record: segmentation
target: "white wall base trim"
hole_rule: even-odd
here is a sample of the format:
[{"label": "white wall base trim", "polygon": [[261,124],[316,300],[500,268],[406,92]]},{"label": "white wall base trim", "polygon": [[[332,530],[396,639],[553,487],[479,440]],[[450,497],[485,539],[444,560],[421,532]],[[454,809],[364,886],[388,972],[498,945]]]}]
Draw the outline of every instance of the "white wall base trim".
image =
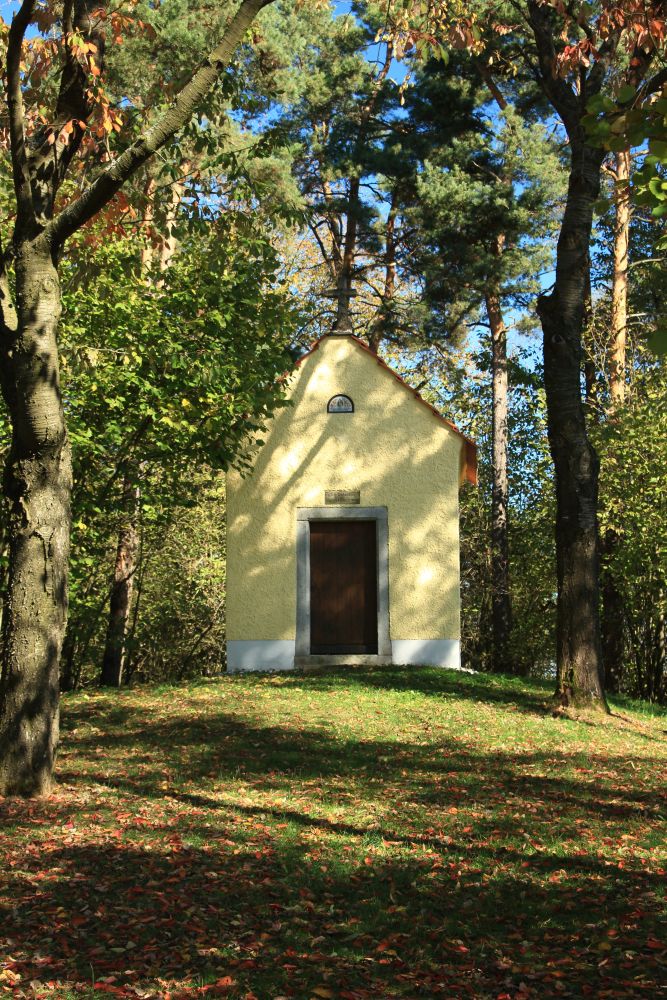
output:
[{"label": "white wall base trim", "polygon": [[273,671],[290,670],[294,668],[295,640],[227,640],[227,668],[229,672],[252,671]]},{"label": "white wall base trim", "polygon": [[[260,671],[281,671],[295,669],[295,640],[229,640],[227,644],[227,668],[229,672]],[[391,662],[398,665],[430,665],[455,669],[461,669],[459,640],[391,640],[392,651]]]},{"label": "white wall base trim", "polygon": [[460,641],[447,639],[429,640],[410,639],[410,640],[392,639],[392,663],[399,665],[430,665],[454,669],[461,669]]}]

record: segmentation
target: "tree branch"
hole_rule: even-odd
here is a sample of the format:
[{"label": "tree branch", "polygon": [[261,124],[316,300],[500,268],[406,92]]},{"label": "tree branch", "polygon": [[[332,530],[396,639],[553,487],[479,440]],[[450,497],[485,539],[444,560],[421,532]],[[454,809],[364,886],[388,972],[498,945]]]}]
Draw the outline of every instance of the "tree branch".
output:
[{"label": "tree branch", "polygon": [[661,91],[667,83],[667,67],[664,67],[651,78],[647,80],[641,88],[641,93],[642,97],[646,97]]},{"label": "tree branch", "polygon": [[45,234],[55,248],[61,246],[67,239],[100,211],[115,195],[129,178],[160,149],[168,143],[191,118],[199,104],[228,65],[236,49],[256,15],[273,0],[244,0],[230,22],[222,40],[183,88],[157,122],[153,125],[106,168],[80,197],[66,208],[47,226]]},{"label": "tree branch", "polygon": [[529,0],[529,20],[536,43],[539,66],[539,81],[547,96],[560,116],[571,139],[578,131],[580,119],[578,98],[567,82],[558,75],[553,33],[552,9],[539,4],[536,0]]},{"label": "tree branch", "polygon": [[13,177],[18,209],[17,225],[20,229],[34,223],[34,212],[32,199],[31,178],[26,148],[24,110],[21,83],[20,66],[22,54],[22,46],[26,30],[32,19],[36,0],[23,0],[22,5],[13,17],[8,37],[7,52],[7,98]]}]

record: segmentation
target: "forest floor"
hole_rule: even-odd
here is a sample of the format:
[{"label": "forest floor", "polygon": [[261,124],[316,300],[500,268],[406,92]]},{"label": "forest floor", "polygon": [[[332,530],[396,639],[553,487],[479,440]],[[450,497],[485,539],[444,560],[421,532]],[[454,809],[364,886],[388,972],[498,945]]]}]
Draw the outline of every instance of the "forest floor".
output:
[{"label": "forest floor", "polygon": [[307,675],[232,676],[213,681],[112,693],[81,693],[64,698],[58,793],[40,802],[0,802],[0,993],[34,997],[220,997],[266,1000],[380,1000],[397,997],[456,998],[667,997],[667,714],[618,702],[610,719],[553,717],[548,703],[549,687],[537,683],[429,669],[350,669]]}]

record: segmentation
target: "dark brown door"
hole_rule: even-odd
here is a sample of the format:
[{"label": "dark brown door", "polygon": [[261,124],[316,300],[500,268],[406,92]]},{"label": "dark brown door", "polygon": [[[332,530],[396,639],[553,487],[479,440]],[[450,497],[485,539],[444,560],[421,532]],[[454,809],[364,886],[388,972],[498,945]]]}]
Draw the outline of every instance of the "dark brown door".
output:
[{"label": "dark brown door", "polygon": [[377,625],[377,565],[376,522],[351,520],[347,521],[316,521],[310,523],[311,631],[311,654],[377,653],[378,646]]}]

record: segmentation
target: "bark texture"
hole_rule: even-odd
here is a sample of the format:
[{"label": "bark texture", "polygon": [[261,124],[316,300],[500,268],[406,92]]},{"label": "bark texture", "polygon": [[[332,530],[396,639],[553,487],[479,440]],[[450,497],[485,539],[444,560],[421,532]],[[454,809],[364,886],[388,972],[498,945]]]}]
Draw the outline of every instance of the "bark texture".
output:
[{"label": "bark texture", "polygon": [[12,443],[5,470],[4,490],[8,503],[10,554],[8,593],[4,614],[2,678],[0,684],[0,794],[30,796],[48,794],[58,742],[59,719],[58,712],[59,661],[66,625],[70,520],[71,458],[60,391],[56,330],[60,314],[60,289],[57,273],[46,244],[25,243],[16,266],[18,320],[16,332],[4,329],[2,389],[12,422]]},{"label": "bark texture", "polygon": [[[598,196],[604,151],[589,144],[582,124],[588,100],[602,89],[606,70],[603,62],[594,63],[588,71],[581,73],[576,89],[558,72],[555,40],[558,23],[553,10],[536,0],[529,0],[529,18],[536,46],[540,84],[567,131],[571,156],[566,204],[557,246],[555,283],[552,292],[539,296],[538,311],[542,327],[549,444],[554,466],[557,509],[556,515],[557,597],[556,697],[565,705],[587,705],[607,709],[602,686],[602,660],[599,601],[598,498],[599,459],[587,435],[584,401],[582,397],[582,338],[590,271],[590,246],[594,204]],[[619,39],[612,35],[608,41],[611,52]]]},{"label": "bark texture", "polygon": [[491,332],[492,356],[492,478],[491,545],[492,617],[492,669],[496,672],[511,672],[512,666],[510,651],[511,621],[511,609],[509,567],[509,535],[508,512],[509,493],[508,474],[508,384],[507,361],[507,336],[498,291],[490,291],[484,296]]},{"label": "bark texture", "polygon": [[582,335],[589,270],[589,247],[592,228],[593,206],[599,192],[602,152],[581,142],[572,148],[572,161],[566,206],[557,249],[556,283],[551,294],[541,296],[538,305],[544,340],[544,366],[550,448],[554,464],[557,506],[556,533],[558,593],[557,610],[557,695],[564,704],[585,704],[606,706],[601,682],[602,662],[599,616],[599,565],[597,516],[599,459],[587,435],[584,405],[581,393]]}]

